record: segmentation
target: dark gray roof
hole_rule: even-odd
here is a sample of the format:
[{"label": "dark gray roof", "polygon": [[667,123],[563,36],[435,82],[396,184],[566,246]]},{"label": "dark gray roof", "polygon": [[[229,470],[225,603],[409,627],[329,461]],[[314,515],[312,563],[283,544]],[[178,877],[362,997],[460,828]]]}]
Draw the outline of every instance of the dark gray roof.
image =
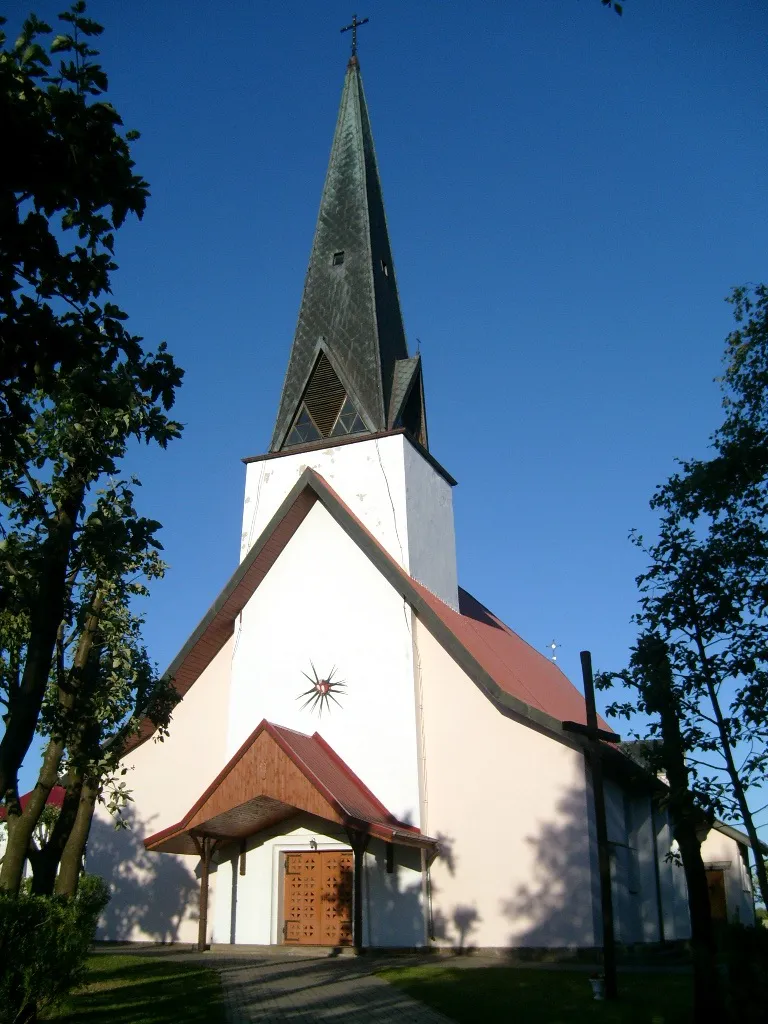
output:
[{"label": "dark gray roof", "polygon": [[322,349],[370,432],[385,431],[391,424],[390,410],[396,362],[408,356],[372,136],[358,61],[353,57],[347,68],[339,112],[300,311],[270,450],[282,449]]}]

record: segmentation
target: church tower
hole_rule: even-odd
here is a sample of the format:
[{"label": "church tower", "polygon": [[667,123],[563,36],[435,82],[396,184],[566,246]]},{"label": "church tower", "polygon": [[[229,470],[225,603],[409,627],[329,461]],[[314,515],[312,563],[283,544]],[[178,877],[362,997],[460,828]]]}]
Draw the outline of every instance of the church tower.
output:
[{"label": "church tower", "polygon": [[339,111],[298,318],[269,453],[248,459],[241,553],[243,558],[304,470],[309,467],[318,472],[405,570],[449,605],[458,607],[455,547],[451,490],[455,482],[429,452],[421,356],[408,353],[376,156],[359,63],[354,53],[347,65]]}]

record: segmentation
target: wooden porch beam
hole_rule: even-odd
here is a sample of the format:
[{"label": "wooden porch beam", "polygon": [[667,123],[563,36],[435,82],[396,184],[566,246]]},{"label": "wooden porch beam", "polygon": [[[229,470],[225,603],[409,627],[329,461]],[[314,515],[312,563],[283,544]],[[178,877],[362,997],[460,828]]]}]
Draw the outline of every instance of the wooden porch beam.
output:
[{"label": "wooden porch beam", "polygon": [[347,827],[346,832],[353,851],[354,859],[353,886],[353,945],[358,954],[363,952],[363,898],[362,891],[363,869],[363,860],[370,838],[369,834]]},{"label": "wooden porch beam", "polygon": [[207,933],[209,890],[209,873],[212,856],[220,842],[211,836],[190,834],[201,860],[200,895],[199,900],[199,920],[197,950],[202,953],[207,947]]}]

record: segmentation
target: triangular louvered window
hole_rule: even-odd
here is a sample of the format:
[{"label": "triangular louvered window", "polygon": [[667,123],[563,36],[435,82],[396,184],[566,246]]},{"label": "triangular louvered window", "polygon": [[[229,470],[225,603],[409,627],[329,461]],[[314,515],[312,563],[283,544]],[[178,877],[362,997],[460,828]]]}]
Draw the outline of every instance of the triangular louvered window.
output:
[{"label": "triangular louvered window", "polygon": [[318,358],[304,395],[304,404],[321,435],[325,437],[329,435],[342,407],[346,396],[344,388],[325,353],[321,352]]},{"label": "triangular louvered window", "polygon": [[320,352],[306,388],[301,405],[285,442],[285,448],[309,443],[327,437],[336,437],[365,432],[367,428],[324,352]]}]

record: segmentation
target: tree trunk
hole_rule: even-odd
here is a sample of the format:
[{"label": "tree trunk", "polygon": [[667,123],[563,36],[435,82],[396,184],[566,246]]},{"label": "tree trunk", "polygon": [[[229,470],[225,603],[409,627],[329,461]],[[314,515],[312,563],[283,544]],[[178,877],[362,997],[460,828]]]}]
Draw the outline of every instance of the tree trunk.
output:
[{"label": "tree trunk", "polygon": [[26,659],[20,685],[8,710],[5,733],[0,741],[0,796],[7,801],[16,783],[19,770],[34,737],[52,665],[57,634],[64,612],[67,590],[67,573],[75,529],[85,493],[85,483],[75,480],[68,496],[58,509],[43,544],[42,559],[44,567],[40,574],[40,585],[29,606],[30,628]]},{"label": "tree trunk", "polygon": [[54,891],[59,895],[74,896],[82,867],[83,857],[99,792],[97,783],[88,779],[83,782],[76,818],[61,856],[59,871],[56,878]]},{"label": "tree trunk", "polygon": [[[50,738],[45,752],[37,783],[23,811],[17,801],[8,805],[8,839],[6,853],[0,873],[0,889],[18,893],[23,875],[24,863],[27,857],[34,830],[44,809],[51,791],[58,781],[59,771],[66,744],[66,736]],[[76,652],[71,668],[67,674],[67,688],[59,687],[59,702],[66,717],[71,712],[75,704],[82,677],[92,650],[104,601],[103,591],[97,590],[91,605],[91,609],[79,638]]]},{"label": "tree trunk", "polygon": [[715,687],[710,675],[708,674],[707,688],[717,723],[729,776],[750,842],[754,857],[760,896],[764,904],[768,898],[768,874],[760,849],[760,842],[747,801],[746,796],[733,755],[726,724],[723,717]]},{"label": "tree trunk", "polygon": [[35,853],[30,855],[33,872],[32,893],[48,896],[54,892],[56,877],[62,855],[72,830],[76,822],[83,782],[81,772],[71,772],[64,801],[59,815],[48,839]]},{"label": "tree trunk", "polygon": [[721,1024],[723,1018],[721,993],[716,957],[716,948],[706,875],[697,834],[703,815],[696,805],[688,785],[688,770],[685,760],[685,747],[680,729],[672,672],[666,646],[658,637],[651,634],[639,639],[634,659],[642,671],[644,682],[642,692],[647,711],[660,719],[663,763],[669,786],[669,809],[674,835],[679,845],[688,889],[694,980],[694,1024]]},{"label": "tree trunk", "polygon": [[23,878],[24,865],[27,858],[35,827],[45,806],[51,791],[58,781],[58,773],[64,750],[63,740],[52,738],[47,745],[36,785],[23,811],[17,798],[7,805],[7,828],[8,832],[6,849],[0,873],[0,889],[11,892],[18,892]]}]

